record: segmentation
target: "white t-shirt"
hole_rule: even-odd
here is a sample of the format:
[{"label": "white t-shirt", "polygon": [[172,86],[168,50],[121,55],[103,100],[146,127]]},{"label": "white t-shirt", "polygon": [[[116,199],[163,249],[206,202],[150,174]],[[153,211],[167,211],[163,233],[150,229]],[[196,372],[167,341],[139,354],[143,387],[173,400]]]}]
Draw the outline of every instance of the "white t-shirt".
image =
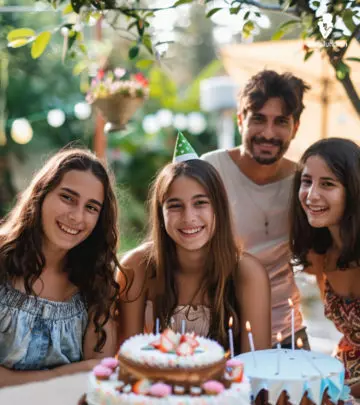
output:
[{"label": "white t-shirt", "polygon": [[289,264],[290,254],[289,244],[288,215],[290,195],[293,175],[279,181],[264,185],[258,185],[245,176],[231,158],[226,150],[216,150],[202,156],[202,159],[212,164],[219,172],[225,185],[228,195],[233,217],[235,231],[242,241],[245,250],[257,257],[268,271],[271,286],[272,304],[272,343],[276,345],[276,334],[281,331],[283,339],[291,335],[291,311],[288,301],[289,297],[293,302],[295,311],[295,331],[303,328],[300,310],[300,295],[294,279],[293,273]]}]

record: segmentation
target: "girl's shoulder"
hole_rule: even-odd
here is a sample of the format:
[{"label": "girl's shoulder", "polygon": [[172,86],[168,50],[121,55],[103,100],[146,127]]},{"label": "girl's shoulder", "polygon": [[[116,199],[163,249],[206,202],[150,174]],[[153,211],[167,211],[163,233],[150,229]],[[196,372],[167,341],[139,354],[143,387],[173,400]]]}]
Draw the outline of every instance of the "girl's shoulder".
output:
[{"label": "girl's shoulder", "polygon": [[146,242],[135,248],[129,251],[124,254],[120,261],[121,266],[125,268],[129,268],[135,270],[140,267],[146,266],[149,257],[149,253],[153,242]]},{"label": "girl's shoulder", "polygon": [[148,271],[149,267],[149,254],[151,247],[151,243],[145,243],[128,252],[120,259],[120,269],[117,274],[117,282],[122,286],[126,286],[125,291],[127,291],[127,297],[138,297],[141,292],[146,292],[149,279],[152,273]]},{"label": "girl's shoulder", "polygon": [[266,270],[262,264],[259,259],[247,252],[242,252],[240,257],[239,264],[237,271],[237,276],[242,283],[255,283],[259,281],[263,280],[267,281],[269,278]]}]

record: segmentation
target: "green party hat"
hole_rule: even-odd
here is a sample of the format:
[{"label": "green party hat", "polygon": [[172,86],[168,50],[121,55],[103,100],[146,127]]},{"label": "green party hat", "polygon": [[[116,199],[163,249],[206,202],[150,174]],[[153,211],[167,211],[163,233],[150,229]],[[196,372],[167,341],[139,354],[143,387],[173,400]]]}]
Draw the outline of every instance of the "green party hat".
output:
[{"label": "green party hat", "polygon": [[197,154],[191,145],[185,137],[179,130],[178,132],[177,139],[174,152],[173,159],[173,163],[177,163],[189,160],[198,159],[199,159],[198,155]]}]

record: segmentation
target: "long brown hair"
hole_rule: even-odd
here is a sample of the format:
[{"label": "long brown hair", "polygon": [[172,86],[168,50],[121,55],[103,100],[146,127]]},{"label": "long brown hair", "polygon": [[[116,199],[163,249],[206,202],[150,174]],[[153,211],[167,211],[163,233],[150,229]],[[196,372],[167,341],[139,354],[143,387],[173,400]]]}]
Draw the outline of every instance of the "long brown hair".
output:
[{"label": "long brown hair", "polygon": [[89,171],[102,182],[104,189],[104,201],[97,224],[89,237],[69,251],[67,255],[66,271],[69,279],[78,288],[92,315],[97,336],[96,351],[100,351],[106,340],[106,333],[103,327],[108,320],[116,304],[119,287],[114,280],[114,273],[117,267],[120,268],[116,255],[118,240],[117,224],[118,220],[117,204],[111,178],[104,166],[91,152],[82,149],[68,148],[62,150],[49,159],[34,177],[30,184],[21,195],[15,206],[4,220],[0,226],[0,283],[12,282],[17,277],[23,278],[26,294],[36,295],[33,289],[34,282],[39,278],[45,265],[45,258],[41,249],[43,234],[41,218],[42,205],[46,195],[57,187],[66,173],[72,170]]},{"label": "long brown hair", "polygon": [[[235,284],[236,274],[239,266],[240,252],[234,238],[231,223],[231,217],[227,195],[222,181],[217,171],[211,164],[199,159],[178,163],[170,163],[161,170],[151,188],[149,202],[150,207],[149,238],[148,264],[147,269],[156,279],[158,290],[154,304],[154,316],[159,318],[162,329],[168,325],[178,303],[178,294],[173,271],[178,267],[175,244],[165,230],[162,211],[162,207],[169,189],[174,180],[180,176],[185,176],[193,179],[203,186],[207,193],[215,213],[215,229],[208,246],[205,277],[200,291],[208,298],[210,306],[210,321],[209,336],[220,342],[224,347],[228,347],[227,328],[229,317],[233,315],[234,323],[233,328],[235,336],[240,336],[240,322],[236,298]],[[238,344],[241,339],[235,339]],[[234,348],[239,351],[239,347]]]},{"label": "long brown hair", "polygon": [[340,138],[330,138],[318,141],[309,147],[304,153],[299,162],[294,178],[291,201],[290,218],[290,244],[293,256],[293,261],[295,265],[309,266],[307,256],[310,250],[320,254],[325,254],[332,244],[332,238],[328,228],[315,228],[310,225],[299,200],[298,194],[301,183],[301,176],[307,160],[312,156],[318,156],[322,158],[338,180],[344,187],[346,196],[344,213],[340,223],[340,235],[343,243],[343,247],[337,264],[340,269],[345,269],[352,263],[360,264],[360,210],[359,206],[360,198],[360,147],[352,141]]}]

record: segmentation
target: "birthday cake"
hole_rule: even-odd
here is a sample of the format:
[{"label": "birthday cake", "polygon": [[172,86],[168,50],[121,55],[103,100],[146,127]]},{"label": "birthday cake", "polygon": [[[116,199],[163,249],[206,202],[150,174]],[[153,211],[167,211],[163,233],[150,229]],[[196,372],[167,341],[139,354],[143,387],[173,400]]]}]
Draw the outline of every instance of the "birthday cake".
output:
[{"label": "birthday cake", "polygon": [[198,337],[193,334],[178,334],[169,329],[158,335],[137,335],[127,340],[121,347],[116,359],[112,358],[104,359],[101,364],[95,367],[89,378],[88,391],[86,397],[87,405],[180,405],[250,405],[250,387],[247,381],[243,376],[243,367],[241,361],[233,359],[226,360],[224,349],[215,341],[202,337]]},{"label": "birthday cake", "polygon": [[251,387],[251,394],[255,399],[261,390],[265,391],[267,398],[266,402],[272,404],[276,404],[282,394],[285,392],[289,402],[295,405],[300,404],[302,399],[306,397],[313,403],[317,405],[321,405],[327,399],[336,404],[340,401],[347,401],[350,389],[344,385],[344,367],[342,363],[336,359],[325,354],[303,350],[272,349],[252,352],[243,354],[235,357],[244,363],[244,373],[248,377]]}]

